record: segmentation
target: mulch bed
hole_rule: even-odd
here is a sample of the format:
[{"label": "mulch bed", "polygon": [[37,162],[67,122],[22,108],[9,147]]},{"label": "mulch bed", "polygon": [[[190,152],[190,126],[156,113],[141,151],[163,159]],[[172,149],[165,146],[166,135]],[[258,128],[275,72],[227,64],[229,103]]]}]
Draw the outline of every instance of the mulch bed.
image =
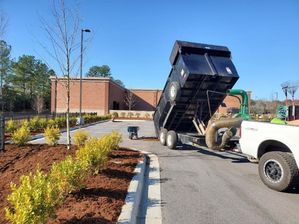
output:
[{"label": "mulch bed", "polygon": [[[68,195],[64,203],[57,211],[55,218],[49,220],[47,224],[62,223],[66,224],[75,223],[116,223],[122,207],[124,203],[129,184],[133,176],[133,172],[138,162],[141,158],[141,153],[127,149],[121,148],[111,152],[107,165],[98,175],[90,175],[85,182],[85,188]],[[30,172],[34,172],[38,163],[42,171],[48,172],[53,162],[62,160],[68,155],[75,156],[76,147],[74,146],[68,151],[65,145],[60,145],[53,147],[45,145],[33,145],[20,147],[13,145],[6,145],[6,151],[0,155],[0,224],[8,223],[4,217],[4,207],[9,206],[9,204],[6,200],[7,195],[10,194],[10,182],[19,183],[19,177]]]}]

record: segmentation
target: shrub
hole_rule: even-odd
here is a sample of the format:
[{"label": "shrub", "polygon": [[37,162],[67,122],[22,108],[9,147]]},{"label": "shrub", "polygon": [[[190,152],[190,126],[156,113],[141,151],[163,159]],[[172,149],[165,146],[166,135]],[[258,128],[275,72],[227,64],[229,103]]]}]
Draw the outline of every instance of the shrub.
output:
[{"label": "shrub", "polygon": [[[91,170],[97,173],[106,160],[110,151],[115,148],[117,148],[121,140],[121,135],[116,132],[112,132],[111,134],[98,138],[89,139],[84,146],[77,151],[75,160],[70,156],[66,157],[63,161],[53,164],[49,175],[45,174],[38,169],[35,175],[31,174],[20,177],[20,185],[18,188],[15,184],[11,184],[12,193],[7,198],[14,209],[5,208],[6,218],[12,223],[24,223],[28,224],[45,223],[48,218],[55,213],[56,208],[62,203],[68,193],[81,188],[89,170]],[[54,127],[48,127],[49,129]]]},{"label": "shrub", "polygon": [[44,133],[47,144],[52,146],[57,145],[59,139],[61,134],[60,131],[60,129],[56,126],[57,127],[52,126],[48,126],[45,130],[44,128]]},{"label": "shrub", "polygon": [[74,160],[71,156],[67,156],[63,161],[56,163],[53,164],[51,168],[50,176],[52,181],[56,183],[60,193],[62,194],[62,196],[73,191],[80,189],[83,187],[83,182],[86,176],[86,172],[84,172],[82,167],[80,163],[76,160]]},{"label": "shrub", "polygon": [[77,122],[77,118],[75,117],[71,117],[69,118],[70,126],[75,126]]},{"label": "shrub", "polygon": [[39,123],[39,117],[35,117],[29,120],[29,126],[31,130],[36,130],[40,128]]},{"label": "shrub", "polygon": [[128,112],[128,116],[129,118],[133,117],[133,113],[132,112]]},{"label": "shrub", "polygon": [[97,138],[92,138],[87,141],[86,142],[84,146],[79,149],[76,153],[76,157],[81,167],[86,171],[91,168],[93,171],[97,171],[99,169],[98,168],[102,162],[102,156],[99,151],[99,147],[98,140]]},{"label": "shrub", "polygon": [[5,214],[7,219],[12,223],[17,223],[15,224],[24,223],[29,224],[44,223],[50,215],[52,215],[57,207],[61,200],[59,197],[59,190],[55,183],[49,181],[49,177],[38,169],[35,175],[31,173],[25,176],[21,176],[20,181],[20,185],[18,188],[15,184],[11,184],[11,188],[12,192],[7,198],[9,202],[10,202],[14,209],[5,208]]},{"label": "shrub", "polygon": [[105,161],[107,160],[108,154],[111,150],[117,148],[121,140],[121,136],[118,132],[114,132],[112,133],[104,136],[98,139],[96,138],[92,138],[87,141],[86,141],[85,145],[78,150],[76,154],[76,157],[83,168],[86,170],[90,168],[94,173],[98,173],[98,172],[102,165],[104,165]]},{"label": "shrub", "polygon": [[90,136],[88,132],[81,130],[79,130],[75,132],[74,135],[74,144],[79,147],[82,146],[83,146]]},{"label": "shrub", "polygon": [[139,118],[141,114],[138,112],[134,115],[138,118]]},{"label": "shrub", "polygon": [[20,146],[25,144],[26,143],[31,140],[31,136],[29,127],[23,124],[22,126],[15,131],[13,133],[11,137],[12,141],[16,144]]},{"label": "shrub", "polygon": [[28,120],[23,119],[22,121],[21,119],[21,125],[19,126],[25,126],[29,128],[30,127],[29,124]]},{"label": "shrub", "polygon": [[6,130],[8,133],[12,133],[16,130],[16,126],[15,122],[11,119],[6,122],[6,127],[5,125],[6,129]]},{"label": "shrub", "polygon": [[59,128],[64,128],[66,125],[66,118],[64,117],[57,117],[56,116],[55,121]]},{"label": "shrub", "polygon": [[126,112],[121,112],[121,117],[126,117]]},{"label": "shrub", "polygon": [[149,119],[150,118],[150,114],[148,113],[146,113],[145,116],[146,119]]},{"label": "shrub", "polygon": [[48,124],[46,119],[45,118],[41,118],[41,120],[40,118],[38,123],[39,129],[43,129],[47,127]]},{"label": "shrub", "polygon": [[111,119],[112,117],[112,115],[110,114],[108,114],[104,116],[103,115],[102,120],[104,120]]},{"label": "shrub", "polygon": [[57,126],[57,124],[55,120],[53,119],[48,119],[47,122],[47,127],[53,127]]},{"label": "shrub", "polygon": [[113,117],[111,118],[118,118],[118,113],[117,112],[113,112],[111,116]]}]

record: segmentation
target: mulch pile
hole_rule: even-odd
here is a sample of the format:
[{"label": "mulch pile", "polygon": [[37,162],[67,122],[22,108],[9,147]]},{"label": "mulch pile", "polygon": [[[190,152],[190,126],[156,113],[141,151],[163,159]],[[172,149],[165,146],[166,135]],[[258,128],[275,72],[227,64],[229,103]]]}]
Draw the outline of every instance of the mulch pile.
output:
[{"label": "mulch pile", "polygon": [[[127,192],[129,184],[133,176],[133,172],[138,162],[141,158],[141,153],[127,149],[121,148],[111,152],[107,165],[98,175],[90,175],[85,182],[85,188],[68,195],[64,203],[58,210],[54,218],[49,220],[47,224],[62,223],[66,224],[75,223],[116,223],[121,211]],[[76,147],[74,146],[68,151],[65,145],[60,145],[53,147],[45,145],[28,145],[21,147],[14,145],[6,145],[6,150],[0,154],[0,224],[9,223],[5,220],[4,211],[4,207],[10,206],[6,199],[7,195],[10,194],[10,182],[19,183],[20,176],[35,171],[38,163],[42,171],[48,172],[53,162],[61,161],[68,155],[75,156]]]}]

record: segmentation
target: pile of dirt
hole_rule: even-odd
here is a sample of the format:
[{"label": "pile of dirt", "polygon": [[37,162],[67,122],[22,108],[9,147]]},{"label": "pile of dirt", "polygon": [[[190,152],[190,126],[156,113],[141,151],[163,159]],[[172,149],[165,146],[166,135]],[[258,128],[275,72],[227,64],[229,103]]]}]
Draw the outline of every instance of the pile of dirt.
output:
[{"label": "pile of dirt", "polygon": [[[112,150],[106,167],[97,175],[90,175],[85,182],[85,188],[73,193],[69,195],[64,203],[58,211],[54,219],[49,220],[48,224],[65,223],[112,223],[116,222],[124,202],[129,184],[133,175],[134,169],[141,157],[140,153],[126,149]],[[42,171],[48,172],[53,162],[62,160],[68,155],[75,155],[75,146],[68,150],[65,145],[60,145],[53,147],[45,145],[29,145],[21,147],[14,145],[6,145],[6,150],[0,154],[0,224],[8,223],[4,217],[4,207],[9,205],[6,199],[7,195],[10,194],[10,182],[19,183],[19,179],[21,175],[34,171],[38,163]]]}]

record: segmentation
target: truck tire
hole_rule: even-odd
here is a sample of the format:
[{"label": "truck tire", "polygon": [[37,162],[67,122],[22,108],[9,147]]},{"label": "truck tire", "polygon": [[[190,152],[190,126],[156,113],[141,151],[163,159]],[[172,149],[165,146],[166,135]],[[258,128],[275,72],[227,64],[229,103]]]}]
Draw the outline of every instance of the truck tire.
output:
[{"label": "truck tire", "polygon": [[161,128],[159,135],[159,138],[161,145],[165,146],[166,145],[167,131],[165,128]]},{"label": "truck tire", "polygon": [[168,148],[171,149],[175,149],[177,144],[177,135],[175,131],[168,131],[167,134],[166,143]]},{"label": "truck tire", "polygon": [[295,159],[291,153],[276,151],[272,151],[274,152],[269,152],[264,154],[261,158],[259,162],[259,174],[261,179],[265,185],[274,190],[279,191],[286,191],[292,188],[298,175],[298,168],[296,164]]},{"label": "truck tire", "polygon": [[179,89],[180,87],[178,82],[174,81],[172,82],[171,83],[169,87],[169,98],[171,103],[173,103],[176,99],[178,95]]}]

